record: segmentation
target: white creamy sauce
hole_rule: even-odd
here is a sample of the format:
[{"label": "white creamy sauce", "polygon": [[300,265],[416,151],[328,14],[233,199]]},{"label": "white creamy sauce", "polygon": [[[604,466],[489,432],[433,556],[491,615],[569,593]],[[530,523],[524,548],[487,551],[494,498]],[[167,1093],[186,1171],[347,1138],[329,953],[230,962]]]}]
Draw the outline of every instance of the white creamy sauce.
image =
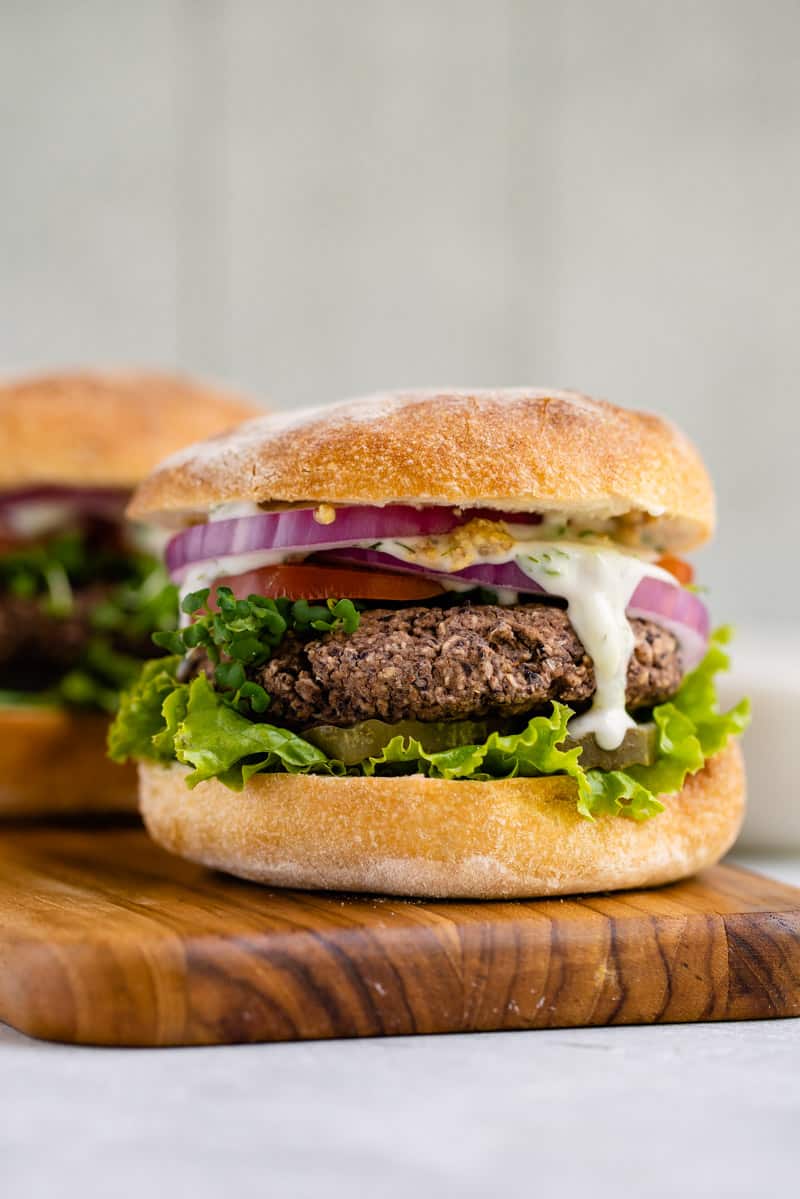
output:
[{"label": "white creamy sauce", "polygon": [[171,531],[154,525],[136,522],[128,522],[125,527],[127,537],[134,548],[156,559],[161,559],[172,535]]},{"label": "white creamy sauce", "polygon": [[37,499],[10,505],[6,514],[6,522],[20,538],[37,538],[59,530],[70,524],[75,514],[75,505],[62,500]]},{"label": "white creamy sauce", "polygon": [[517,605],[520,601],[520,595],[519,591],[504,587],[494,588],[498,605],[503,606],[512,606]]},{"label": "white creamy sauce", "polygon": [[246,500],[224,502],[216,505],[209,510],[208,519],[209,523],[254,516],[263,515],[264,510],[257,502]]},{"label": "white creamy sauce", "polygon": [[[542,537],[542,526],[475,521],[474,536],[466,525],[448,535],[352,543],[372,547],[403,562],[416,564],[442,576],[478,563],[499,564],[515,562],[519,569],[549,593],[566,599],[571,623],[594,665],[596,688],[591,708],[570,723],[570,734],[576,738],[592,734],[603,750],[616,749],[634,722],[625,710],[627,671],[635,640],[625,612],[637,587],[644,577],[655,577],[676,586],[675,578],[645,557],[613,547],[606,541],[577,542]],[[211,586],[220,576],[233,576],[288,560],[285,551],[256,551],[207,560],[188,568],[181,585],[181,600],[187,593]],[[507,588],[498,589],[498,603],[511,604],[519,602],[519,593]],[[448,590],[467,591],[475,585],[456,578],[441,581]],[[304,556],[295,552],[290,558],[296,562]]]},{"label": "white creamy sauce", "polygon": [[613,750],[621,744],[627,730],[635,723],[626,711],[626,685],[628,664],[634,648],[634,636],[625,611],[642,577],[654,573],[662,573],[643,560],[613,549],[594,547],[577,547],[568,543],[553,543],[532,553],[519,555],[516,560],[519,567],[545,589],[567,600],[570,622],[594,664],[596,688],[591,709],[571,722],[570,733],[575,739],[592,733],[601,749]]}]

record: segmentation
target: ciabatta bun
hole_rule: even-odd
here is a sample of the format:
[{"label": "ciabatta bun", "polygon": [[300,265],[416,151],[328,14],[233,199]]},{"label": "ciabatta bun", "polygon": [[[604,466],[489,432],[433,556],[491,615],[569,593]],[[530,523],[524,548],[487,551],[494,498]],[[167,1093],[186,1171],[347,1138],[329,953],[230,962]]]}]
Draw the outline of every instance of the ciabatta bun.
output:
[{"label": "ciabatta bun", "polygon": [[161,464],[139,488],[129,510],[131,516],[175,526],[206,517],[211,505],[244,500],[268,504],[297,502],[384,505],[392,503],[481,506],[520,511],[563,512],[581,518],[629,517],[633,535],[641,524],[652,543],[667,549],[687,550],[709,538],[714,524],[714,500],[710,480],[696,450],[684,435],[665,419],[568,392],[532,389],[488,391],[422,391],[371,396],[358,401],[251,420],[229,434],[189,447]]},{"label": "ciabatta bun", "polygon": [[28,817],[71,813],[136,811],[136,773],[134,766],[120,766],[110,761],[105,753],[109,719],[98,713],[84,713],[56,707],[0,707],[0,817]]},{"label": "ciabatta bun", "polygon": [[262,411],[254,402],[185,378],[152,372],[98,372],[78,371],[25,378],[0,384],[0,438],[4,450],[0,458],[0,491],[43,484],[82,487],[111,487],[131,490],[158,462],[191,440],[216,434]]},{"label": "ciabatta bun", "polygon": [[187,767],[140,764],[140,804],[151,837],[169,851],[238,876],[274,886],[378,893],[422,897],[493,899],[572,894],[648,886],[674,881],[716,862],[733,843],[742,821],[745,795],[743,764],[738,744],[733,743],[688,780],[680,794],[665,799],[665,812],[641,824],[618,816],[588,821],[577,814],[574,782],[563,776],[483,782],[430,780],[421,776],[369,778],[258,774],[237,794],[215,780],[187,789]]}]

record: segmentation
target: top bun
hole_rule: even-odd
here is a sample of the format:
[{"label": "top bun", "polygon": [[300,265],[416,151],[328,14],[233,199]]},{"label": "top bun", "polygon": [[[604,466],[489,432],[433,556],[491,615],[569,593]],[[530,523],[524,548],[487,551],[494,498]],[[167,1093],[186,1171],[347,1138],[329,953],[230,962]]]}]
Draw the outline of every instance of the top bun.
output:
[{"label": "top bun", "polygon": [[0,384],[0,437],[4,451],[0,458],[0,489],[52,484],[61,486],[133,488],[159,461],[194,437],[212,435],[262,411],[257,404],[181,377],[151,372],[100,373],[71,372],[25,378]]},{"label": "top bun", "polygon": [[236,430],[186,449],[161,464],[136,492],[128,514],[175,526],[203,518],[214,504],[246,500],[268,505],[298,502],[383,505],[394,503],[495,507],[501,510],[563,512],[581,520],[629,516],[632,532],[646,523],[651,539],[670,549],[688,549],[706,540],[714,529],[714,497],[709,477],[695,448],[675,426],[656,415],[623,409],[573,392],[521,388],[504,390],[398,392],[248,421]]}]

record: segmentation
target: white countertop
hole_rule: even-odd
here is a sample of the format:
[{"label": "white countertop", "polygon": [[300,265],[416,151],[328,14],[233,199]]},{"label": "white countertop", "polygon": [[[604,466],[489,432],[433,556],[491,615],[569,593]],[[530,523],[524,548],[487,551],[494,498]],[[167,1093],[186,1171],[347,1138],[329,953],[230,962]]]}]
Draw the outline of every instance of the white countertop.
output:
[{"label": "white countertop", "polygon": [[[800,1019],[754,1023],[573,1030],[170,1050],[102,1050],[39,1044],[0,1025],[0,1193],[4,1199],[61,1199],[75,1195],[107,1199],[232,1196],[397,1198],[559,1195],[559,1199],[616,1199],[629,1195],[670,1199],[724,1194],[727,1199],[795,1192],[800,1171]],[[746,861],[776,877],[800,884],[800,856]]]}]

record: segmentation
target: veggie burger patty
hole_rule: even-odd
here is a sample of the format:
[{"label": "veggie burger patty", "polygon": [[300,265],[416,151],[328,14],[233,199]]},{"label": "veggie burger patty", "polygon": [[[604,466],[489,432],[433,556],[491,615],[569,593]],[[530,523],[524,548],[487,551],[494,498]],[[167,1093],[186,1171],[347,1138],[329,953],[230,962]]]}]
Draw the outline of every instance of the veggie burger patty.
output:
[{"label": "veggie burger patty", "polygon": [[[359,628],[351,634],[336,632],[306,640],[293,635],[287,637],[271,659],[252,674],[271,696],[270,717],[295,728],[324,722],[343,726],[374,717],[389,722],[410,719],[433,721],[491,715],[514,716],[546,709],[552,701],[578,705],[589,701],[595,691],[594,667],[563,609],[532,603],[510,607],[466,604],[455,608],[417,607],[362,612]],[[627,672],[627,704],[632,711],[665,701],[678,689],[683,671],[676,637],[651,620],[632,619],[635,647]]]}]

